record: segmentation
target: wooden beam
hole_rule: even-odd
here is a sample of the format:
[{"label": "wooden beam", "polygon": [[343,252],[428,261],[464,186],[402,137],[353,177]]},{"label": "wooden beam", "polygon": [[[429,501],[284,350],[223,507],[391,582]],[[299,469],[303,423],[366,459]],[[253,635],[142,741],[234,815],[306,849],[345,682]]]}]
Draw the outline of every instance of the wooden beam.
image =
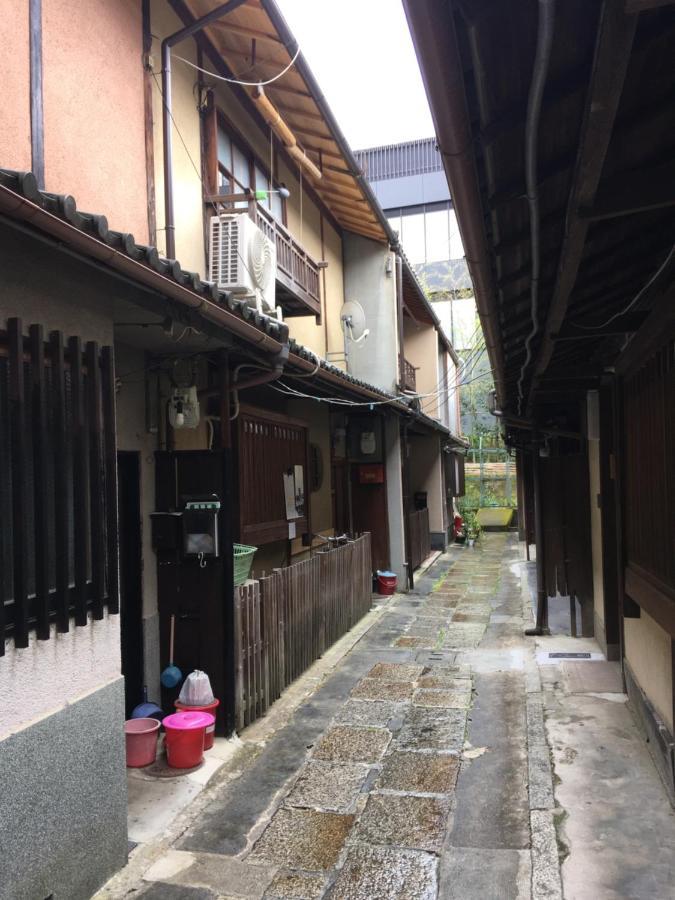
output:
[{"label": "wooden beam", "polygon": [[82,343],[80,337],[71,337],[68,342],[68,351],[71,377],[73,460],[74,573],[74,590],[75,622],[79,627],[88,623],[87,604],[87,549],[89,545],[90,531],[89,509],[87,499],[88,492],[87,473],[87,439],[85,403],[85,386],[82,359]]},{"label": "wooden beam", "polygon": [[626,16],[623,10],[623,0],[605,0],[600,16],[592,69],[574,173],[568,201],[566,218],[567,226],[562,245],[556,284],[549,307],[539,351],[536,357],[530,389],[528,408],[531,404],[537,381],[546,369],[553,355],[555,343],[552,336],[559,332],[567,311],[570,297],[576,281],[590,223],[579,215],[580,209],[592,206],[595,199],[621,96],[632,48],[637,20],[637,16]]},{"label": "wooden beam", "polygon": [[55,484],[55,533],[57,630],[63,633],[69,631],[69,529],[68,448],[67,404],[65,378],[64,339],[61,332],[55,331],[50,334],[50,351],[52,371],[52,400],[54,412],[54,427],[53,436]]},{"label": "wooden beam", "polygon": [[669,6],[673,4],[673,0],[626,0],[625,5],[625,10],[626,14],[636,14],[653,9]]},{"label": "wooden beam", "polygon": [[647,358],[662,345],[667,335],[672,333],[675,328],[675,289],[671,289],[664,292],[652,309],[643,326],[623,351],[614,364],[617,374],[624,374],[643,360]]},{"label": "wooden beam", "polygon": [[41,325],[31,325],[29,331],[31,380],[32,386],[32,418],[34,510],[35,568],[35,601],[36,629],[38,639],[43,640],[50,638],[49,605],[49,551],[50,547],[49,534],[49,513],[47,500],[49,489],[49,435],[48,424],[43,329]]},{"label": "wooden beam", "polygon": [[236,34],[275,44],[283,46],[283,42],[277,34],[266,32],[260,29],[253,28],[246,26],[235,24],[229,19],[217,20],[209,25],[207,30],[213,29],[217,31],[221,29],[232,34]]},{"label": "wooden beam", "polygon": [[114,353],[112,347],[106,346],[101,351],[101,380],[104,447],[106,543],[107,559],[107,590],[108,608],[110,613],[118,613],[120,608],[118,493],[117,468],[115,380]]},{"label": "wooden beam", "polygon": [[[9,412],[11,448],[12,508],[11,520],[13,553],[13,609],[14,643],[17,648],[28,647],[29,615],[28,579],[29,573],[29,537],[28,533],[29,507],[33,503],[28,491],[28,452],[26,428],[26,406],[24,364],[24,344],[21,318],[10,318],[7,323],[9,350],[8,404]],[[6,471],[2,477],[8,477]]]},{"label": "wooden beam", "polygon": [[655,168],[620,174],[609,179],[600,186],[592,206],[579,212],[582,217],[592,221],[614,218],[671,206],[675,205],[675,163],[669,161]]}]

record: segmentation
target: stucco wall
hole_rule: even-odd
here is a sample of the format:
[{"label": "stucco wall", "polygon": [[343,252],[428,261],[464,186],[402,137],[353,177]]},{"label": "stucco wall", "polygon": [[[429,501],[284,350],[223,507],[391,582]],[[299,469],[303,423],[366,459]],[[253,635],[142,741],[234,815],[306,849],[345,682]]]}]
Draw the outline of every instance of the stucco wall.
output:
[{"label": "stucco wall", "polygon": [[389,556],[391,569],[398,577],[398,591],[407,591],[407,575],[405,545],[404,516],[401,473],[403,460],[398,418],[393,416],[386,416],[384,420],[384,430],[386,475],[388,528],[389,534]]},{"label": "stucco wall", "polygon": [[642,610],[639,619],[624,619],[624,633],[625,655],[641,687],[672,733],[674,728],[673,715],[673,694],[671,644],[670,636],[649,616]]},{"label": "stucco wall", "polygon": [[[343,242],[344,254],[344,283],[345,299],[358,301],[364,309],[369,336],[359,344],[348,342],[349,356],[348,371],[356,377],[385,390],[393,391],[398,380],[396,298],[395,276],[386,274],[387,260],[391,255],[386,245],[351,233],[345,233]],[[394,269],[392,260],[392,274]]]},{"label": "stucco wall", "polygon": [[38,641],[32,631],[27,649],[15,649],[12,640],[6,641],[5,656],[0,659],[0,689],[3,699],[0,705],[0,739],[54,713],[104,685],[119,678],[121,669],[119,615],[107,615],[100,621],[90,620],[87,625],[77,627],[71,620],[69,633],[56,633],[56,625],[52,626],[50,640]]},{"label": "stucco wall", "polygon": [[421,401],[425,412],[432,417],[440,418],[440,405],[436,393],[439,388],[438,351],[438,335],[433,326],[423,323],[416,322],[405,316],[404,321],[404,356],[416,369],[416,389],[419,394],[430,395],[422,397]]},{"label": "stucco wall", "polygon": [[0,44],[4,49],[0,56],[0,84],[2,88],[2,103],[0,107],[0,167],[24,171],[31,169],[30,94],[29,40],[28,0],[0,0]]},{"label": "stucco wall", "polygon": [[429,511],[429,525],[432,532],[443,532],[445,528],[442,466],[440,440],[437,435],[429,436],[409,436],[410,454],[409,458],[410,468],[410,482],[411,496],[416,492],[423,491],[427,493],[427,503]]},{"label": "stucco wall", "polygon": [[43,50],[45,181],[48,191],[73,194],[81,210],[105,214],[112,228],[133,233],[140,242],[148,241],[142,52],[141,4],[132,0],[85,0],[74,5],[71,0],[43,0]]},{"label": "stucco wall", "polygon": [[[201,146],[200,119],[198,110],[197,71],[175,58],[172,67],[173,116],[175,121],[173,136],[173,158],[176,255],[184,267],[206,276],[207,248],[204,239],[202,188],[200,177]],[[329,310],[327,324],[317,324],[313,316],[293,317],[287,320],[291,336],[323,357],[330,351],[342,351],[339,311],[343,302],[343,266],[341,237],[324,217],[324,244],[322,250],[320,210],[306,191],[307,178],[303,179],[302,188],[297,168],[288,166],[280,154],[275,154],[274,177],[288,187],[291,195],[286,202],[287,227],[317,263],[325,258],[329,265],[325,272],[326,291],[322,298]],[[270,139],[268,130],[262,130],[240,101],[232,87],[206,77],[205,82],[213,89],[217,105],[263,163],[270,169]],[[158,227],[157,244],[163,253],[165,247],[163,178],[162,102],[158,88],[153,84],[154,155],[155,166],[156,210]],[[163,0],[153,0],[151,7],[154,58],[158,61],[161,38],[179,29],[183,25]],[[175,54],[197,63],[194,40],[187,40],[176,47]]]}]

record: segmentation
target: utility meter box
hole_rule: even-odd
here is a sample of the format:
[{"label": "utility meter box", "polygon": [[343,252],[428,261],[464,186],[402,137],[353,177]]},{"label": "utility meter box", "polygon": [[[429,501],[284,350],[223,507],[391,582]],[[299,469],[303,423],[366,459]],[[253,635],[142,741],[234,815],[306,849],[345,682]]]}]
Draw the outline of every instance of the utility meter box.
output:
[{"label": "utility meter box", "polygon": [[220,500],[214,495],[207,498],[193,498],[186,501],[182,517],[183,527],[183,555],[189,557],[219,557],[218,514],[220,508]]}]

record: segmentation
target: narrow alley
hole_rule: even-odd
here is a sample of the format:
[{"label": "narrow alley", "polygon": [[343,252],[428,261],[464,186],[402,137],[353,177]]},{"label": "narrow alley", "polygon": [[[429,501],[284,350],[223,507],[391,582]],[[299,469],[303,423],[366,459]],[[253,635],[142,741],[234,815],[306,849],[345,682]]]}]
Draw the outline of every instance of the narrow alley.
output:
[{"label": "narrow alley", "polygon": [[[475,548],[451,547],[417,583],[416,592],[382,603],[366,620],[370,627],[318,685],[312,669],[288,692],[303,700],[296,707],[243,731],[239,753],[163,840],[130,856],[130,865],[100,892],[99,899],[141,895],[148,900],[199,900],[203,898],[436,898],[556,898],[587,898],[672,897],[675,819],[622,695],[618,664],[602,662],[594,641],[554,635],[535,639],[523,636],[532,619],[526,567],[514,534],[486,534]],[[589,660],[564,661],[582,652]]]}]

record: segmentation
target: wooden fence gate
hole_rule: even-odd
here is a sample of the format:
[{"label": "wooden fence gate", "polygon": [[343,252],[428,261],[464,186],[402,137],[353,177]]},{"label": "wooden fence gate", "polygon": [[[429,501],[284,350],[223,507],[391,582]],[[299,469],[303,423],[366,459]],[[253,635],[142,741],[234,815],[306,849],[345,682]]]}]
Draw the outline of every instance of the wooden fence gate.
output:
[{"label": "wooden fence gate", "polygon": [[270,576],[235,588],[237,682],[236,687],[236,721],[239,730],[263,715],[286,687],[301,674],[371,608],[372,584],[370,533],[367,533],[343,546],[316,554],[308,560],[274,571]]},{"label": "wooden fence gate", "polygon": [[431,549],[429,518],[429,513],[427,507],[409,514],[409,525],[410,545],[409,552],[413,570],[417,569],[430,553]]}]

